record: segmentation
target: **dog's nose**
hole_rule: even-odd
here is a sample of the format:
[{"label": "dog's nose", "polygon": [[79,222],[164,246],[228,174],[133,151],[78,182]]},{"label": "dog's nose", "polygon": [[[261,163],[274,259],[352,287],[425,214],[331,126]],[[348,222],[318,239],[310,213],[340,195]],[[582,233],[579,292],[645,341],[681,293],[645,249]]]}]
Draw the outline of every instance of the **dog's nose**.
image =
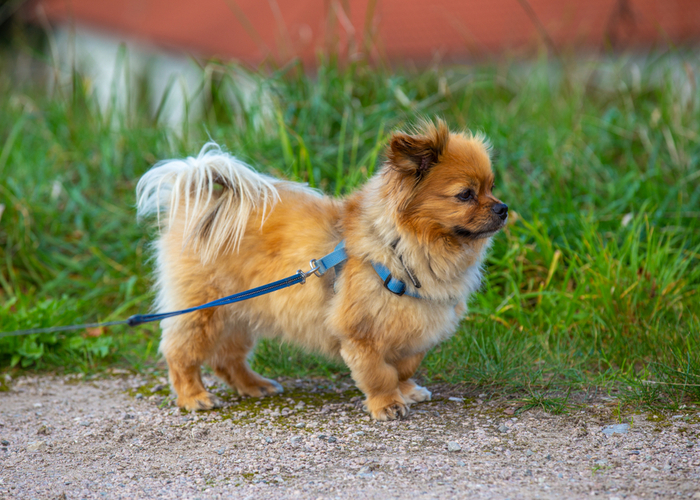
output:
[{"label": "dog's nose", "polygon": [[495,204],[492,208],[492,211],[497,215],[503,220],[505,220],[508,214],[508,207],[506,204],[502,203],[497,203],[499,204]]}]

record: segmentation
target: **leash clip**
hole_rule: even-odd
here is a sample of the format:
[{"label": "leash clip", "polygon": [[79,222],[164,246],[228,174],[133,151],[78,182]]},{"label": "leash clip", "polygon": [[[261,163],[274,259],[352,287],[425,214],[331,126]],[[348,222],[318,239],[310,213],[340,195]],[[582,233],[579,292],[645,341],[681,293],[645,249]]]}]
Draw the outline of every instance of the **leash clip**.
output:
[{"label": "leash clip", "polygon": [[320,278],[321,276],[322,278],[322,274],[320,271],[320,265],[318,264],[316,259],[311,259],[309,263],[309,264],[311,268],[309,272],[308,270],[307,276],[313,274]]},{"label": "leash clip", "polygon": [[311,269],[305,272],[300,269],[296,272],[301,278],[300,284],[302,285],[306,283],[306,278],[312,275],[315,275],[319,277],[323,276],[319,272],[320,268],[315,259],[311,259],[310,264]]}]

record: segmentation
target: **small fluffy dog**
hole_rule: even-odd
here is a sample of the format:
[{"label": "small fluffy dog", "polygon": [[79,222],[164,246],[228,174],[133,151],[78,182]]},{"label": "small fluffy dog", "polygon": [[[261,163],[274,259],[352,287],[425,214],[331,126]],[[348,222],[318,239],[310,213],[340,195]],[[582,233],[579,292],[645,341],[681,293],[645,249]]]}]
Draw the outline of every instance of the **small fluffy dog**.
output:
[{"label": "small fluffy dog", "polygon": [[[215,397],[204,389],[199,370],[204,362],[242,395],[257,397],[282,392],[282,386],[253,372],[246,360],[259,337],[279,338],[345,361],[358,387],[366,394],[365,407],[376,420],[405,417],[410,404],[431,399],[431,393],[410,379],[428,350],[453,334],[466,310],[467,299],[480,285],[482,260],[493,235],[505,225],[509,208],[492,194],[494,183],[488,145],[480,134],[451,133],[443,121],[423,122],[412,133],[394,132],[382,167],[361,189],[341,200],[323,196],[301,184],[278,180],[258,173],[212,144],[205,145],[198,157],[161,162],[143,176],[137,187],[139,216],[157,213],[161,232],[156,244],[157,312],[184,309],[284,278],[330,252],[344,239],[348,258],[342,268],[309,278],[306,283],[239,303],[195,312],[162,321],[161,351],[166,358],[178,405],[189,410],[206,410],[218,405]],[[388,290],[371,263],[380,263],[407,286],[405,296]]]}]

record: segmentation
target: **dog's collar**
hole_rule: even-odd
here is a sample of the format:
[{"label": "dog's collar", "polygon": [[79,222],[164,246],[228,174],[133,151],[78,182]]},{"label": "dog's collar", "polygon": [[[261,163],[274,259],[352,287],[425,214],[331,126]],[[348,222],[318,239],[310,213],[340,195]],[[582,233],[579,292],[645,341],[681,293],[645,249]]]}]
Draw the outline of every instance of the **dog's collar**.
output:
[{"label": "dog's collar", "polygon": [[[405,295],[415,298],[424,298],[419,295],[407,289],[406,285],[402,280],[395,278],[387,267],[378,262],[370,261],[371,265],[382,281],[385,288],[395,294],[401,296]],[[348,257],[345,247],[345,242],[343,239],[335,248],[331,253],[311,263],[312,267],[316,266],[318,276],[323,275],[328,269],[337,267],[336,271],[337,275]],[[409,275],[414,283],[418,282],[407,269]]]}]

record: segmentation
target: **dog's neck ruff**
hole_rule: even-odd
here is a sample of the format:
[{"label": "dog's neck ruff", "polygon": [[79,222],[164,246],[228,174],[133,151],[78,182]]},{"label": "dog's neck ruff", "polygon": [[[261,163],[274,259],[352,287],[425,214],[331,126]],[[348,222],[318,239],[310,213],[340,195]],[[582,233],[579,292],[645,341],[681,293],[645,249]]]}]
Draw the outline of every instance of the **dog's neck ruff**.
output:
[{"label": "dog's neck ruff", "polygon": [[[405,295],[415,298],[423,298],[423,297],[407,289],[406,285],[402,280],[395,278],[387,267],[378,262],[370,261],[373,268],[381,279],[385,288],[397,295],[401,296]],[[316,266],[318,275],[323,275],[328,269],[343,265],[348,258],[345,248],[345,241],[343,240],[335,247],[334,251],[318,260],[312,261],[312,267]]]}]

